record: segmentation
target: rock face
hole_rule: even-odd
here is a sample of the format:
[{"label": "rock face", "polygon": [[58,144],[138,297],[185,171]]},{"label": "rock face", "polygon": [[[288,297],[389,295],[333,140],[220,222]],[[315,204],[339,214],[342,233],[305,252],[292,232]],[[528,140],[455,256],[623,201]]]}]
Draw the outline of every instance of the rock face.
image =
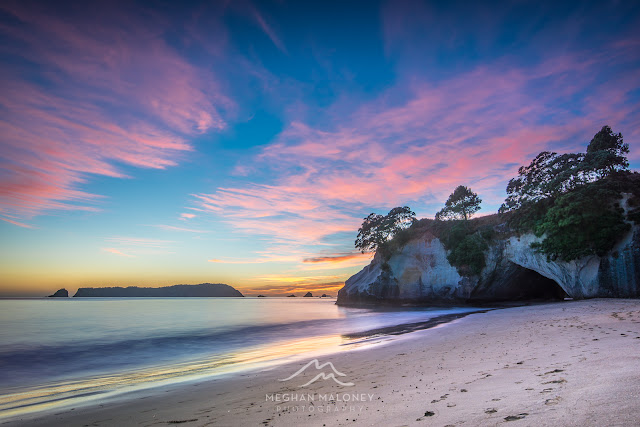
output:
[{"label": "rock face", "polygon": [[371,263],[346,281],[344,287],[339,291],[337,303],[342,305],[376,303],[430,302],[446,303],[570,297],[577,299],[599,297],[640,298],[640,227],[634,226],[606,257],[590,256],[569,262],[547,260],[546,256],[534,250],[530,245],[538,239],[531,234],[497,240],[490,247],[485,256],[486,266],[478,276],[463,276],[446,260],[447,252],[440,240],[428,232],[410,241],[398,251],[385,263],[380,255],[376,254]]},{"label": "rock face", "polygon": [[229,285],[223,284],[217,284],[205,283],[196,285],[177,285],[165,287],[154,288],[130,287],[80,288],[73,297],[244,297],[241,293]]},{"label": "rock face", "polygon": [[54,294],[48,296],[49,298],[56,297],[69,297],[69,296],[68,292],[65,288],[57,290]]}]

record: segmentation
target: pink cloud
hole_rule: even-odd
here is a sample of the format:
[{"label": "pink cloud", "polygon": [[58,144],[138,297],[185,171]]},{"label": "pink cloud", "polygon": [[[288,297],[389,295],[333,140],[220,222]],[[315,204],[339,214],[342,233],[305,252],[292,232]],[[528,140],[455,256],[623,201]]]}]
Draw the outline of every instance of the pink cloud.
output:
[{"label": "pink cloud", "polygon": [[102,250],[109,253],[120,256],[125,257],[135,257],[135,255],[127,254],[115,248],[103,248]]},{"label": "pink cloud", "polygon": [[342,254],[325,256],[320,256],[304,259],[303,262],[308,263],[338,263],[355,259],[370,258],[370,255],[359,253],[350,253],[346,254]]},{"label": "pink cloud", "polygon": [[[293,245],[324,244],[329,236],[342,232],[355,233],[365,212],[411,203],[432,216],[458,184],[469,185],[485,199],[485,207],[495,211],[503,199],[506,182],[516,174],[518,166],[527,163],[542,150],[567,151],[584,150],[588,141],[602,125],[608,124],[625,135],[635,135],[638,116],[629,94],[640,85],[640,75],[621,70],[616,79],[598,82],[596,70],[614,61],[632,61],[613,47],[608,52],[550,58],[536,66],[515,68],[506,58],[435,83],[422,80],[416,75],[408,87],[401,84],[352,112],[330,111],[327,115],[334,120],[322,128],[295,120],[252,161],[252,166],[273,167],[275,178],[271,183],[224,187],[208,194],[196,194],[198,208],[219,216],[236,229],[252,234],[264,235]],[[574,111],[558,107],[576,96],[583,100],[581,111]],[[399,102],[395,92],[410,93],[404,102]]]},{"label": "pink cloud", "polygon": [[0,220],[7,222],[20,227],[27,228],[33,228],[33,226],[23,223],[6,218],[1,218],[0,216]]},{"label": "pink cloud", "polygon": [[270,39],[275,46],[281,51],[286,54],[287,50],[284,44],[280,38],[273,29],[267,22],[264,18],[262,14],[252,5],[247,6],[252,12],[253,16],[255,20],[263,31]]},{"label": "pink cloud", "polygon": [[163,41],[163,23],[159,18],[135,19],[136,14],[117,16],[110,10],[97,10],[94,18],[70,22],[43,5],[28,6],[18,3],[5,3],[1,8],[20,24],[1,26],[0,32],[15,42],[1,47],[3,52],[36,64],[39,70],[37,79],[26,78],[31,74],[17,65],[5,66],[1,76],[5,82],[0,107],[4,112],[0,120],[2,157],[0,161],[0,214],[29,218],[51,209],[94,209],[99,196],[82,191],[79,187],[86,182],[90,174],[121,178],[126,176],[117,163],[125,163],[136,167],[161,169],[176,165],[192,147],[186,140],[193,135],[227,127],[222,113],[234,109],[234,103],[223,94],[215,77],[208,71],[194,67]]}]

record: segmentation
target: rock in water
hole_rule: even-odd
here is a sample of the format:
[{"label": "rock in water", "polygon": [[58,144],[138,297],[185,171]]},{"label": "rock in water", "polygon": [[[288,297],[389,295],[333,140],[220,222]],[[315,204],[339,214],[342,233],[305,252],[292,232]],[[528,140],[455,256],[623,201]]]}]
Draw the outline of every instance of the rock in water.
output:
[{"label": "rock in water", "polygon": [[48,296],[49,297],[68,297],[69,295],[67,290],[63,288],[58,290],[53,294]]},{"label": "rock in water", "polygon": [[311,292],[307,292],[304,296],[305,297],[311,297],[313,296]]}]

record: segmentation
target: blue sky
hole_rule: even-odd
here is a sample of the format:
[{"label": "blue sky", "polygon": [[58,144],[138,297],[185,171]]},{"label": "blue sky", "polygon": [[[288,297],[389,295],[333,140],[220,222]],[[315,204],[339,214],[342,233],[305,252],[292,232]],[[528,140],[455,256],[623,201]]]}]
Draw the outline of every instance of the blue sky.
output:
[{"label": "blue sky", "polygon": [[580,151],[605,123],[622,134],[631,148],[631,167],[639,168],[640,6],[635,2],[564,2],[516,1],[487,4],[464,2],[251,2],[62,2],[6,1],[0,7],[1,98],[0,103],[0,267],[0,291],[6,295],[38,295],[62,287],[225,282],[249,294],[285,294],[310,290],[335,293],[344,280],[368,262],[369,256],[355,253],[352,244],[363,217],[372,211],[384,213],[394,206],[409,204],[421,217],[432,217],[457,185],[468,185],[484,199],[482,213],[495,212],[505,196],[505,183],[540,151]]}]

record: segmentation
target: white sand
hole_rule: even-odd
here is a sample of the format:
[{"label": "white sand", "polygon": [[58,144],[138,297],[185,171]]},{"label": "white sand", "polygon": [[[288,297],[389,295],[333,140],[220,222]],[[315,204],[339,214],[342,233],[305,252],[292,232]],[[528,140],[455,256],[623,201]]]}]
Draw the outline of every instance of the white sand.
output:
[{"label": "white sand", "polygon": [[[320,380],[306,387],[299,387],[319,373],[314,369],[290,381],[277,381],[291,375],[307,362],[284,365],[272,370],[172,387],[130,395],[125,401],[109,402],[12,421],[2,425],[125,426],[129,425],[232,426],[273,425],[277,426],[312,425],[316,426],[359,425],[392,426],[412,425],[439,426],[479,426],[504,424],[518,426],[640,426],[640,300],[608,300],[600,299],[513,308],[471,315],[449,325],[406,335],[386,345],[323,357],[320,362],[331,362],[347,376],[338,379],[356,384],[350,387],[339,386],[331,380]],[[326,402],[266,402],[266,396],[274,393],[319,396],[365,394],[364,402],[330,404]],[[510,416],[523,417],[510,423],[504,419]],[[425,411],[431,411],[434,415],[425,417]]]}]

